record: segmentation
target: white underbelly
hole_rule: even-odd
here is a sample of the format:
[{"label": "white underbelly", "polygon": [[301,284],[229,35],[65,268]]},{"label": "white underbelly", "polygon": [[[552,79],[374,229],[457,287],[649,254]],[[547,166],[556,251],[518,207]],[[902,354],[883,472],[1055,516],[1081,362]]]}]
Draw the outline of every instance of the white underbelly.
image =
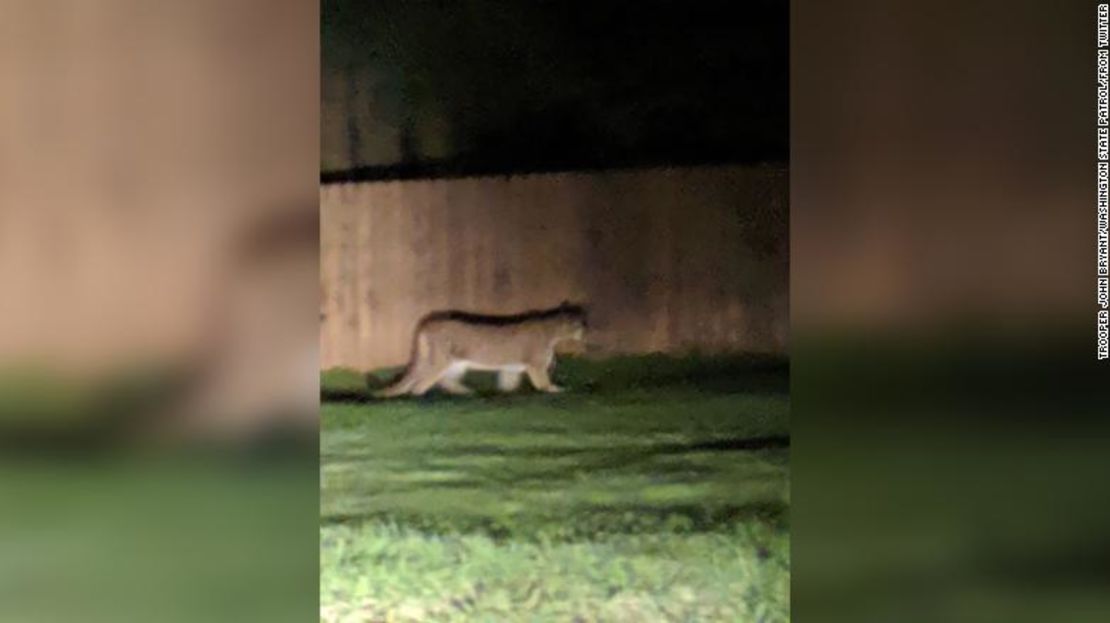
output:
[{"label": "white underbelly", "polygon": [[458,370],[463,371],[467,370],[488,371],[502,371],[520,373],[526,371],[526,366],[521,363],[491,364],[468,360],[455,360],[451,365],[452,370]]}]

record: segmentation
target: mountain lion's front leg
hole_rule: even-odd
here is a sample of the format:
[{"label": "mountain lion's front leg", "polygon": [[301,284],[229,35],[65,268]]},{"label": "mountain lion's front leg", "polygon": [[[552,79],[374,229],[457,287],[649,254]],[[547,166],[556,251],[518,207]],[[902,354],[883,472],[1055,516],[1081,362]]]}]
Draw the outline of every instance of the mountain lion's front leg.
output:
[{"label": "mountain lion's front leg", "polygon": [[551,381],[545,366],[538,366],[533,364],[528,366],[527,373],[531,382],[536,389],[544,392],[553,393],[562,392],[564,388],[554,385]]}]

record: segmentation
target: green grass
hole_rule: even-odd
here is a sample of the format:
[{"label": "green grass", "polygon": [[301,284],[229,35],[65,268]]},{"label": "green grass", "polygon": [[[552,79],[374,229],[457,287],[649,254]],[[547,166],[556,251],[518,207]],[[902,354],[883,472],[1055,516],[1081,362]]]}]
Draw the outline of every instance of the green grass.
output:
[{"label": "green grass", "polygon": [[477,397],[370,400],[367,387],[383,383],[387,373],[369,377],[341,371],[325,373],[321,453],[321,608],[324,621],[784,621],[789,619],[788,436],[787,369],[780,361],[749,357],[683,358],[652,356],[595,361],[560,360],[554,379],[569,389],[564,395],[495,395],[491,375],[475,375],[467,381],[481,390]]}]

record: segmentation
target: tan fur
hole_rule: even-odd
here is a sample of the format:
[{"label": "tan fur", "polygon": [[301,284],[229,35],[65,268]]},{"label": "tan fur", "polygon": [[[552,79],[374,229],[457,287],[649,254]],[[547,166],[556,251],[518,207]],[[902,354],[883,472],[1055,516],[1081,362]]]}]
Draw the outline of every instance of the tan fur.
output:
[{"label": "tan fur", "polygon": [[435,386],[451,394],[468,394],[472,391],[460,382],[467,370],[498,371],[498,388],[504,392],[513,391],[519,386],[522,374],[526,373],[535,389],[547,392],[558,392],[563,390],[551,382],[548,371],[554,362],[554,346],[563,340],[581,340],[586,326],[583,309],[563,303],[559,308],[510,316],[482,316],[460,312],[441,312],[427,316],[419,324],[415,333],[412,358],[404,374],[391,386],[375,395],[379,397],[393,397],[407,394],[422,395]]}]

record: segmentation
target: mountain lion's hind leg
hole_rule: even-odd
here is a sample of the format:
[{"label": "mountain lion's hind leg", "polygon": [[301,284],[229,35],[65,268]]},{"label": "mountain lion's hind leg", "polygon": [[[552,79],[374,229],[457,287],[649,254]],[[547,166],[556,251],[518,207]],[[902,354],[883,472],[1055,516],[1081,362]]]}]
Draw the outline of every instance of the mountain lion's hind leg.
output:
[{"label": "mountain lion's hind leg", "polygon": [[518,370],[499,370],[497,378],[497,385],[500,392],[507,393],[517,390],[522,379],[522,372]]},{"label": "mountain lion's hind leg", "polygon": [[455,395],[467,395],[473,393],[473,390],[466,386],[461,382],[467,370],[467,365],[459,363],[452,363],[443,374],[438,382],[438,386],[448,393]]},{"label": "mountain lion's hind leg", "polygon": [[401,377],[397,379],[390,385],[372,394],[378,398],[391,398],[403,395],[410,391],[415,382],[411,371],[406,370]]},{"label": "mountain lion's hind leg", "polygon": [[452,363],[451,358],[432,343],[425,353],[426,357],[421,363],[421,373],[416,377],[411,393],[416,396],[420,396],[424,394],[434,386],[436,386],[451,369]]},{"label": "mountain lion's hind leg", "polygon": [[426,393],[433,387],[437,385],[449,369],[449,364],[445,363],[433,366],[429,366],[429,373],[415,383],[411,392],[415,396],[421,396]]}]

